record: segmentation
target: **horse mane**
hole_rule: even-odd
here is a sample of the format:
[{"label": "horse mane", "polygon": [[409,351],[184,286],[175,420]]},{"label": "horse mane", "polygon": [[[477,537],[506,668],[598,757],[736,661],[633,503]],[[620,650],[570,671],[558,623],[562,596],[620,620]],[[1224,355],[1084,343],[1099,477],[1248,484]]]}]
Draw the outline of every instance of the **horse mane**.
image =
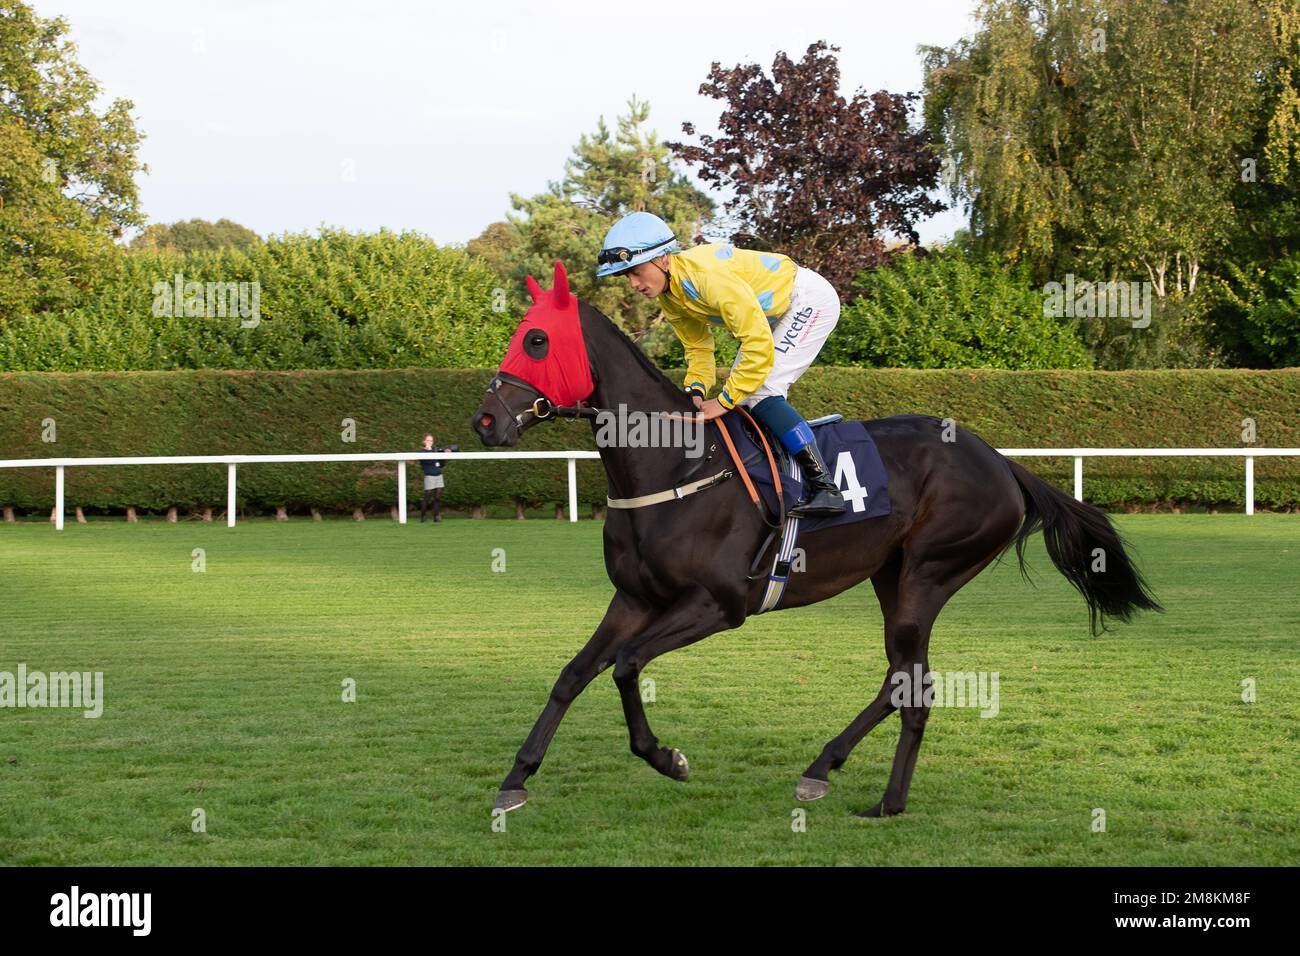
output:
[{"label": "horse mane", "polygon": [[627,334],[597,308],[584,300],[578,299],[580,314],[586,313],[614,332],[626,350],[634,356],[635,361],[661,383],[678,392],[682,391],[679,386],[675,385],[664,373]]}]

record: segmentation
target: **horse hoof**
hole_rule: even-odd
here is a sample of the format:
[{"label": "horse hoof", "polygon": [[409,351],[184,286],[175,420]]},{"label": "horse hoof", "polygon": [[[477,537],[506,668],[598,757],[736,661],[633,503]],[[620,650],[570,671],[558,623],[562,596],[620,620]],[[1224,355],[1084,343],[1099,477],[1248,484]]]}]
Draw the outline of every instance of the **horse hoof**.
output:
[{"label": "horse hoof", "polygon": [[825,796],[829,790],[829,781],[802,776],[797,786],[795,794],[797,800],[807,802],[818,800]]},{"label": "horse hoof", "polygon": [[494,812],[505,813],[516,809],[527,803],[528,793],[526,789],[515,789],[513,790],[503,790],[499,791],[494,804]]},{"label": "horse hoof", "polygon": [[902,813],[903,809],[893,810],[885,809],[883,801],[868,809],[854,815],[861,818],[880,818],[897,815]]},{"label": "horse hoof", "polygon": [[676,749],[671,749],[670,756],[672,761],[669,776],[678,781],[686,781],[689,776],[689,767],[687,759],[683,753]]}]

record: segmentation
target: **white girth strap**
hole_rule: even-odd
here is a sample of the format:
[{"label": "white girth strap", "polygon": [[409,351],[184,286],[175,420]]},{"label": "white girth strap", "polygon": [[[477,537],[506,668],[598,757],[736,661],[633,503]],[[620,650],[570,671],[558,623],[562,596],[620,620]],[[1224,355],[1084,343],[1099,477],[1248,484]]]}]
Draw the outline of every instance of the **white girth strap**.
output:
[{"label": "white girth strap", "polygon": [[631,498],[607,498],[607,504],[609,508],[632,509],[680,499],[711,486],[731,476],[731,470],[724,470],[712,476],[668,490]]},{"label": "white girth strap", "polygon": [[[788,583],[789,572],[798,536],[800,521],[799,517],[787,516],[785,523],[781,545],[774,557],[763,599],[757,613],[767,612],[775,608],[781,599]],[[790,478],[797,480],[800,476],[799,466],[791,459],[788,463]]]}]

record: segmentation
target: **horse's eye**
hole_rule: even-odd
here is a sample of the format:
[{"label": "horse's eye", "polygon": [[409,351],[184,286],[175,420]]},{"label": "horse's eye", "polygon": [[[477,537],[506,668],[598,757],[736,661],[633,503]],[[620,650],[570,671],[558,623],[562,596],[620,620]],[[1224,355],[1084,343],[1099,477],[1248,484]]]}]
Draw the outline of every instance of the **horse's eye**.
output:
[{"label": "horse's eye", "polygon": [[549,345],[547,333],[540,329],[530,330],[525,336],[523,344],[523,351],[533,359],[540,360],[546,356]]}]

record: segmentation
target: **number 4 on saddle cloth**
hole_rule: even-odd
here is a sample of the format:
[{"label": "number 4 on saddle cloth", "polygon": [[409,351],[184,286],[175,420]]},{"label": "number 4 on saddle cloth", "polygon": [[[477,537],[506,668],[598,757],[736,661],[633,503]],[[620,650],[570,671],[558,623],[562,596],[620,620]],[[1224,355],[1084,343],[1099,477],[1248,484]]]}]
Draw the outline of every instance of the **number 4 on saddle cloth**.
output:
[{"label": "number 4 on saddle cloth", "polygon": [[[758,614],[775,608],[783,595],[799,535],[890,514],[886,472],[877,447],[861,421],[844,421],[836,415],[810,422],[822,457],[848,506],[843,513],[824,517],[786,518],[772,563],[767,569],[768,584]],[[757,442],[746,419],[738,414],[728,414],[715,421],[726,429],[762,500],[773,515],[778,515],[776,489],[767,456]],[[802,500],[802,473],[797,463],[787,455],[779,440],[769,434],[768,442],[780,471],[784,511],[788,511]],[[760,550],[759,559],[769,550],[770,538]]]}]

